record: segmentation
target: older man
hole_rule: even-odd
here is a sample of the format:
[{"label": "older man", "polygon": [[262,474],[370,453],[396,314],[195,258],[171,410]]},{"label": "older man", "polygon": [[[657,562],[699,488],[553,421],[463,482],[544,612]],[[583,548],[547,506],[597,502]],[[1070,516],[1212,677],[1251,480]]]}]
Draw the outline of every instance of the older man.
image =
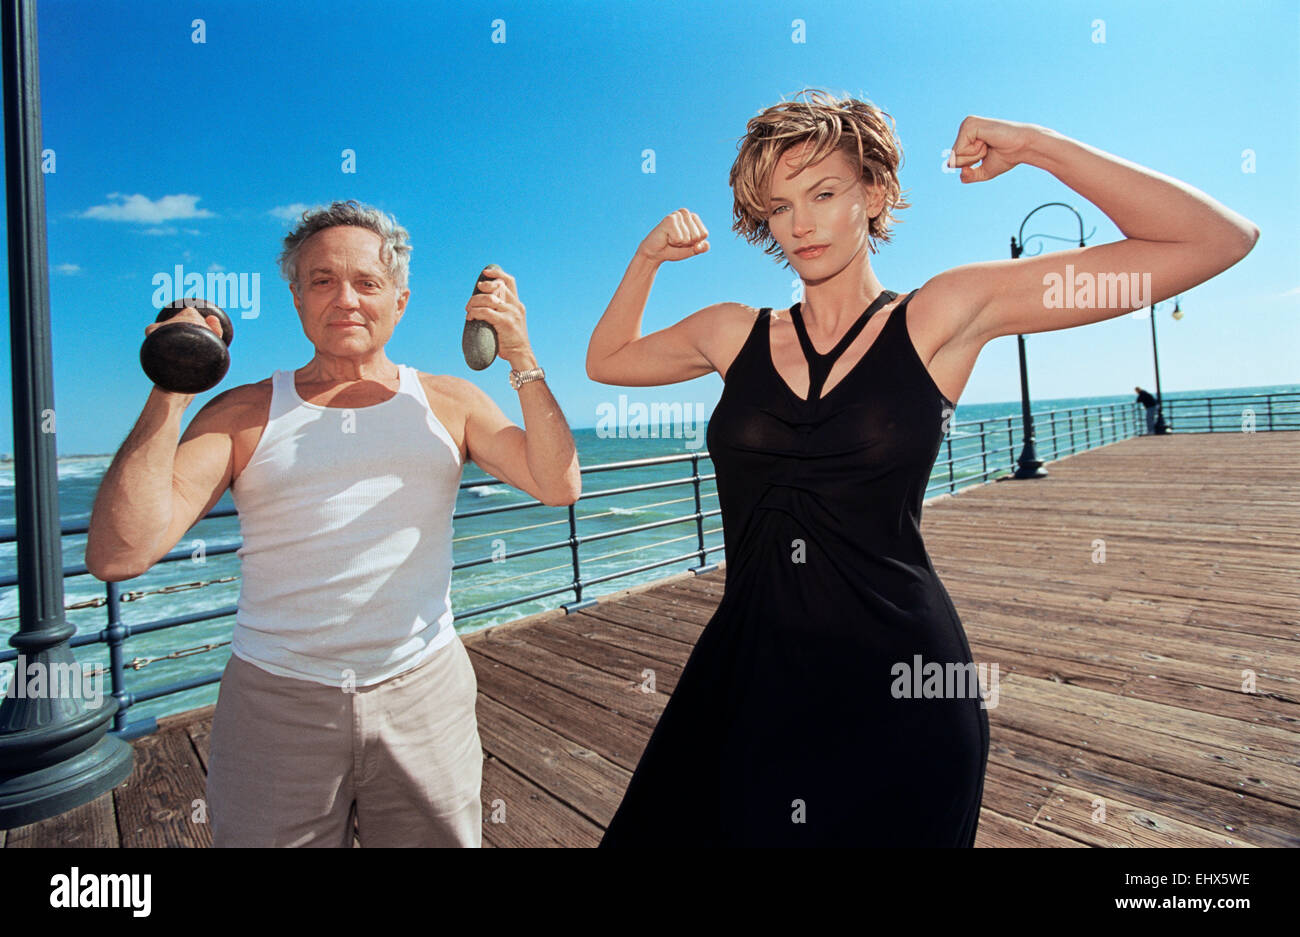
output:
[{"label": "older man", "polygon": [[[223,677],[211,734],[208,801],[215,845],[351,846],[354,821],[363,845],[481,845],[481,754],[475,715],[476,678],[454,626],[450,603],[451,519],[465,459],[549,505],[570,505],[580,494],[578,460],[570,430],[532,354],[515,280],[501,271],[466,304],[467,316],[492,323],[520,399],[526,430],[512,424],[485,393],[461,378],[426,374],[389,360],[384,349],[409,302],[407,233],[390,216],[354,202],[338,202],[306,214],[285,240],[280,264],[314,357],[303,367],[222,392],[198,412],[177,444],[181,415],[194,396],[152,389],[141,416],[114,459],[97,495],[87,542],[86,567],[104,581],[132,578],[152,567],[230,486],[243,533],[241,590],[230,658]],[[219,330],[216,318],[189,310],[145,332],[188,318]]]}]

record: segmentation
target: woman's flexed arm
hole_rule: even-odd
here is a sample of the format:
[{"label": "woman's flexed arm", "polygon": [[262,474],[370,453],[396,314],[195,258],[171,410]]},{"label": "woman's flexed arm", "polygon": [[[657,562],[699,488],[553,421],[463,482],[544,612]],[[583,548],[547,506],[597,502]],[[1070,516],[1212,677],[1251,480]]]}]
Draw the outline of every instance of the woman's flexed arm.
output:
[{"label": "woman's flexed arm", "polygon": [[1211,278],[1241,260],[1250,251],[1260,234],[1257,225],[1185,183],[1040,126],[971,116],[961,123],[950,164],[961,169],[962,183],[985,182],[1022,163],[1042,168],[1103,211],[1125,236],[1122,241],[1057,251],[1037,257],[968,264],[942,273],[929,282],[932,304],[950,319],[949,334],[965,334],[978,345],[1003,335],[1059,330],[1102,321],[1169,298]]},{"label": "woman's flexed arm", "polygon": [[665,261],[681,260],[708,251],[708,232],[697,215],[683,208],[665,217],[640,244],[626,272],[590,339],[585,366],[590,379],[603,383],[624,386],[654,386],[685,381],[708,374],[715,369],[703,349],[710,333],[710,324],[719,306],[706,307],[670,327],[643,337],[640,333],[641,319],[658,267]]}]

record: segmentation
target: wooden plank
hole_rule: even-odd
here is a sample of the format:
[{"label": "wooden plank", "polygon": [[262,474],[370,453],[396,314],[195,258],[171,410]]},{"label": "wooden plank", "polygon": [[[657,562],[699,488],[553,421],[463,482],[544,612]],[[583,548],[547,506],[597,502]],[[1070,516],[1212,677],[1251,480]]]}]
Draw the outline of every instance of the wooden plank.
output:
[{"label": "wooden plank", "polygon": [[1158,670],[1161,676],[1193,684],[1211,685],[1223,690],[1239,690],[1242,680],[1242,671],[1248,667],[1261,675],[1260,682],[1267,689],[1285,696],[1293,686],[1300,695],[1300,678],[1292,677],[1270,665],[1262,653],[1251,660],[1229,649],[1216,650],[1213,641],[1189,642],[1146,640],[1128,637],[1116,629],[1096,629],[1093,636],[1078,635],[1075,626],[1059,626],[1055,633],[1009,617],[981,614],[978,618],[968,611],[962,614],[963,625],[971,641],[987,646],[1000,646],[1037,653],[1047,652],[1059,657],[1089,662],[1127,672],[1133,676],[1144,676]]},{"label": "wooden plank", "polygon": [[1164,815],[1157,811],[1114,800],[1061,783],[1053,789],[1049,802],[1043,805],[1034,819],[1034,825],[1095,846],[1116,847],[1186,847],[1201,848],[1246,847],[1250,845],[1228,835],[1206,830]]},{"label": "wooden plank", "polygon": [[709,618],[693,603],[667,598],[643,596],[630,597],[618,603],[603,604],[583,610],[587,614],[641,630],[655,637],[666,637],[693,647]]},{"label": "wooden plank", "polygon": [[[523,642],[506,637],[480,643],[474,650],[476,675],[482,667],[483,684],[479,687],[481,692],[487,692],[486,687],[493,686],[490,679],[493,668],[509,667],[514,674],[529,674],[579,698],[589,701],[611,716],[624,715],[648,727],[654,727],[667,700],[662,693],[645,693],[640,690],[642,684],[641,671],[615,676]],[[489,695],[515,710],[520,708],[514,692],[494,689]]]},{"label": "wooden plank", "polygon": [[659,638],[641,629],[626,626],[598,615],[617,616],[621,614],[593,608],[571,616],[569,620],[555,623],[555,627],[563,629],[588,640],[601,641],[623,649],[634,651],[665,664],[676,665],[680,671],[694,646],[667,638]]},{"label": "wooden plank", "polygon": [[1091,661],[1075,659],[1041,650],[1004,646],[1005,637],[992,636],[981,630],[978,638],[969,627],[967,631],[973,659],[978,664],[987,664],[991,678],[993,665],[997,664],[999,681],[1006,675],[1018,674],[1064,684],[1083,686],[1117,693],[1134,678],[1131,672]]},{"label": "wooden plank", "polygon": [[1108,624],[1145,625],[1153,631],[1176,625],[1181,635],[1202,638],[1208,629],[1216,635],[1233,635],[1248,643],[1251,637],[1271,638],[1280,642],[1290,641],[1297,635],[1297,623],[1285,620],[1278,609],[1249,608],[1209,596],[1196,600],[1179,600],[1161,593],[1108,589],[1073,589],[1043,582],[1043,570],[1036,569],[1033,576],[1009,582],[997,582],[975,570],[966,570],[953,561],[952,554],[939,554],[936,547],[933,557],[938,574],[960,609],[965,604],[1020,617],[1031,615],[1037,619],[1063,619],[1084,624]]},{"label": "wooden plank", "polygon": [[1047,802],[1053,787],[1042,779],[1004,764],[990,763],[986,771],[983,790],[982,808],[992,810],[1010,819],[1031,823],[1041,807]]},{"label": "wooden plank", "polygon": [[1251,753],[1253,757],[1272,761],[1291,768],[1298,767],[1296,743],[1299,736],[1293,732],[1249,724],[1236,719],[1159,704],[1133,697],[1121,697],[1080,687],[1066,687],[1049,682],[1014,675],[1000,682],[1002,702],[1021,703],[1027,707],[1047,706],[1084,718],[1166,735],[1181,740],[1221,747],[1230,745]]},{"label": "wooden plank", "polygon": [[[981,626],[999,627],[1047,642],[1072,638],[1103,646],[1135,651],[1139,654],[1158,645],[1162,655],[1212,666],[1236,667],[1238,671],[1252,658],[1269,660],[1275,666],[1300,671],[1300,656],[1294,641],[1256,635],[1236,635],[1220,631],[1208,642],[1205,628],[1188,628],[1171,621],[1154,622],[1140,626],[1129,620],[1092,616],[1084,609],[1013,608],[964,595],[958,608],[961,615],[976,618]],[[1292,684],[1300,684],[1293,676]]]},{"label": "wooden plank", "polygon": [[989,770],[994,772],[995,766],[1012,767],[1054,786],[1064,781],[1128,803],[1150,808],[1206,829],[1226,832],[1259,846],[1300,847],[1300,815],[1293,808],[1234,791],[1119,759],[1115,755],[1020,731],[999,723],[991,726]]},{"label": "wooden plank", "polygon": [[1300,705],[1294,702],[1281,700],[1276,694],[1260,693],[1252,694],[1198,685],[1192,685],[1151,675],[1130,681],[1122,690],[1121,694],[1190,710],[1217,714],[1240,721],[1296,733],[1300,722]]},{"label": "wooden plank", "polygon": [[[164,732],[158,732],[135,740],[135,765],[131,778],[114,792],[121,845],[125,847],[211,846],[210,826],[206,819],[205,776],[184,727],[176,727]],[[194,816],[204,817],[203,822],[195,822]],[[204,810],[196,814],[201,802]]]},{"label": "wooden plank", "polygon": [[481,694],[478,701],[480,735],[485,753],[497,758],[521,775],[602,828],[608,825],[631,777],[630,772]]},{"label": "wooden plank", "polygon": [[[631,771],[651,734],[651,727],[620,715],[618,711],[600,705],[513,667],[499,664],[476,669],[479,692],[508,707],[574,742]],[[626,687],[614,702],[618,704],[642,694]],[[520,661],[526,667],[534,661]]]},{"label": "wooden plank", "polygon": [[54,817],[10,830],[6,844],[8,848],[92,848],[115,847],[120,845],[115,817],[113,792],[109,791],[90,802]]},{"label": "wooden plank", "polygon": [[1300,780],[1289,766],[1223,745],[1190,741],[1128,725],[1119,725],[1095,718],[1080,719],[1078,714],[1046,705],[1050,697],[1038,697],[1018,705],[1000,704],[996,713],[999,724],[1043,737],[1061,740],[1072,746],[1107,752],[1131,763],[1142,763],[1185,778],[1195,778],[1232,790],[1239,790],[1294,807],[1300,806]]},{"label": "wooden plank", "polygon": [[986,808],[981,811],[974,844],[976,848],[1017,848],[1032,847],[1055,848],[1087,848],[1084,844],[1046,829],[1028,824],[1022,821],[1007,817]]},{"label": "wooden plank", "polygon": [[[604,642],[590,640],[571,631],[558,629],[545,623],[525,632],[509,632],[507,636],[518,636],[517,642],[574,663],[582,664],[616,678],[620,687],[627,681],[644,679],[641,675],[646,668],[654,670],[657,691],[670,694],[675,687],[681,668]],[[473,658],[477,645],[467,645]],[[583,674],[583,670],[577,670],[573,679],[577,680],[576,674]]]},{"label": "wooden plank", "polygon": [[210,760],[210,742],[212,722],[211,717],[201,720],[197,720],[186,725],[185,730],[200,762],[201,767],[206,777],[209,770]]},{"label": "wooden plank", "polygon": [[193,722],[210,722],[215,712],[216,703],[172,715],[161,717],[157,720],[157,732],[164,732],[175,728],[188,728]]},{"label": "wooden plank", "polygon": [[482,795],[484,824],[483,841],[485,846],[534,848],[541,847],[586,847],[598,845],[604,829],[594,824],[494,757],[486,757],[484,762]]},{"label": "wooden plank", "polygon": [[666,618],[682,623],[679,633],[667,632],[679,640],[693,644],[716,611],[718,602],[712,599],[697,598],[666,590],[664,594],[631,596],[617,603],[619,607],[643,609],[656,617]]},{"label": "wooden plank", "polygon": [[[598,621],[602,626],[606,623],[636,632],[627,636],[627,646],[643,649],[657,648],[665,642],[672,642],[676,649],[685,648],[688,655],[702,631],[703,625],[672,617],[663,610],[658,611],[626,604],[607,604],[585,609],[568,624],[570,629],[583,622]],[[669,656],[674,658],[678,655],[674,653]]]},{"label": "wooden plank", "polygon": [[679,581],[665,587],[671,594],[697,598],[703,601],[711,601],[715,604],[721,600],[725,587],[725,563],[719,569],[705,576],[697,577],[693,580]]}]

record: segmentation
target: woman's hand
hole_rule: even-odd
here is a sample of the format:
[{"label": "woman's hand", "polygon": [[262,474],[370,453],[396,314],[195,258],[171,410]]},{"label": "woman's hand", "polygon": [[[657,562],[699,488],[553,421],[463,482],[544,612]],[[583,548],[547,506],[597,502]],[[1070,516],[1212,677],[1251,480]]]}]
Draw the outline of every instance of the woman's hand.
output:
[{"label": "woman's hand", "polygon": [[972,116],[967,116],[961,124],[947,165],[961,168],[960,180],[964,183],[987,181],[1005,172],[1023,161],[1034,141],[1040,136],[1051,132],[1037,125]]},{"label": "woman's hand", "polygon": [[709,249],[708,232],[698,215],[683,208],[665,217],[638,246],[638,253],[652,262],[675,261],[685,259],[705,252]]}]

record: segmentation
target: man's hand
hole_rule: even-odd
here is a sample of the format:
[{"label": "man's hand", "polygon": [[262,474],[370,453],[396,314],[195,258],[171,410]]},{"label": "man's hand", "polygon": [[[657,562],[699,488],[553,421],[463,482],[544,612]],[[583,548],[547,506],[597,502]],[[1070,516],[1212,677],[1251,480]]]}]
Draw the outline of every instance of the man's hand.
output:
[{"label": "man's hand", "polygon": [[467,319],[478,319],[489,323],[496,329],[498,344],[498,355],[516,370],[525,370],[537,367],[537,362],[532,352],[526,328],[525,308],[518,296],[515,279],[497,266],[484,271],[474,294],[466,305]]},{"label": "man's hand", "polygon": [[223,334],[220,319],[214,315],[203,316],[195,307],[184,307],[169,318],[162,322],[153,322],[145,327],[145,333],[146,337],[157,329],[167,327],[173,324],[183,322],[189,322],[193,324],[205,325],[209,328],[220,338]]}]

